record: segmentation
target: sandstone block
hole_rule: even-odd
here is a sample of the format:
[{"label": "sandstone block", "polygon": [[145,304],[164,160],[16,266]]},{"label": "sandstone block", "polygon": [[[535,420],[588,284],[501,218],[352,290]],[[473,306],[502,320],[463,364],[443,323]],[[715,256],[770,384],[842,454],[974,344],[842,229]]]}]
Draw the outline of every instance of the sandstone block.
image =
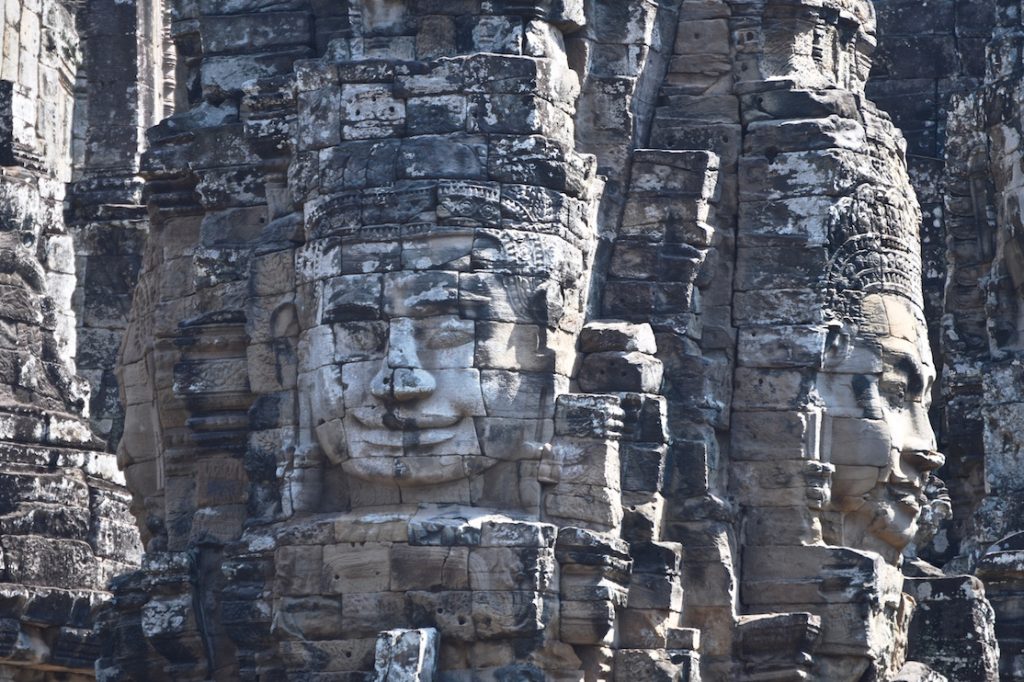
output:
[{"label": "sandstone block", "polygon": [[446,644],[457,646],[464,642],[477,642],[476,629],[471,615],[472,609],[472,593],[468,591],[452,591],[434,592],[414,591],[406,594],[411,621],[415,627],[432,627],[437,629]]},{"label": "sandstone block", "polygon": [[545,627],[545,623],[550,617],[546,612],[550,607],[538,593],[527,591],[472,591],[472,617],[478,637],[484,640],[533,635]]},{"label": "sandstone block", "polygon": [[273,617],[273,628],[282,630],[302,639],[321,639],[333,636],[344,630],[342,614],[342,597],[315,597],[295,598],[283,597],[276,605]]},{"label": "sandstone block", "polygon": [[488,147],[484,142],[459,136],[458,140],[447,137],[419,136],[419,137],[403,140],[399,157],[399,177],[414,179],[421,178],[443,178],[473,180],[484,180],[486,169],[485,162],[488,152]]},{"label": "sandstone block", "polygon": [[356,594],[345,594],[342,598],[342,613],[343,631],[347,636],[360,637],[374,636],[384,628],[399,624],[409,625],[404,596],[403,594],[390,592],[369,592]]},{"label": "sandstone block", "polygon": [[683,604],[683,588],[680,578],[676,575],[663,575],[652,573],[635,573],[631,578],[627,605],[629,609],[657,610],[681,613]]},{"label": "sandstone block", "polygon": [[554,556],[552,550],[514,547],[483,547],[472,549],[469,556],[469,585],[472,590],[543,592],[549,590],[555,571]]},{"label": "sandstone block", "polygon": [[580,352],[589,353],[612,352],[616,351],[625,353],[636,352],[652,355],[657,352],[657,346],[652,329],[649,324],[635,324],[624,322],[589,322],[580,333],[579,346]]},{"label": "sandstone block", "polygon": [[610,644],[614,631],[615,609],[611,601],[571,601],[562,599],[560,603],[560,639],[570,644],[585,645]]},{"label": "sandstone block", "polygon": [[276,590],[287,596],[306,595],[313,595],[319,593],[321,588],[322,547],[318,545],[304,546],[300,545],[282,547],[277,550],[275,560]]},{"label": "sandstone block", "polygon": [[469,549],[462,547],[419,547],[402,544],[397,544],[391,547],[390,557],[391,589],[397,592],[416,590],[463,590],[468,588],[472,578]]},{"label": "sandstone block", "polygon": [[809,439],[814,437],[814,415],[795,411],[744,411],[734,413],[732,421],[731,447],[734,458],[742,460],[787,459],[803,459],[809,457]]},{"label": "sandstone block", "polygon": [[543,509],[550,518],[558,519],[562,522],[602,530],[607,530],[618,526],[622,517],[622,509],[618,497],[618,491],[603,486],[583,485],[566,485],[558,485],[555,491],[544,495]]},{"label": "sandstone block", "polygon": [[278,651],[283,661],[290,669],[328,673],[338,673],[357,672],[369,669],[374,664],[374,654],[377,640],[369,638],[359,639],[333,640],[311,642],[307,641],[283,641],[278,646]]},{"label": "sandstone block", "polygon": [[614,396],[604,395],[568,394],[559,395],[556,403],[555,426],[556,433],[560,436],[600,439],[613,439],[623,428],[622,421],[625,415],[621,407],[620,399]]},{"label": "sandstone block", "polygon": [[620,612],[619,622],[620,630],[619,635],[621,644],[625,647],[657,650],[666,648],[668,628],[678,624],[679,614],[659,609],[643,609],[627,607]]},{"label": "sandstone block", "polygon": [[559,375],[499,370],[481,370],[480,378],[487,415],[508,418],[519,417],[525,414],[536,414],[543,418],[554,417],[554,397],[568,392],[568,379]]},{"label": "sandstone block", "polygon": [[396,136],[404,129],[406,113],[405,101],[394,97],[392,86],[380,84],[346,84],[341,87],[341,132],[345,140],[375,139]]},{"label": "sandstone block", "polygon": [[387,680],[397,682],[432,682],[437,672],[437,661],[439,640],[437,631],[433,629],[421,629],[419,630],[390,630],[382,633],[378,636],[375,653],[375,672],[380,680]]},{"label": "sandstone block", "polygon": [[664,487],[667,447],[661,444],[656,445],[644,443],[623,443],[620,445],[621,471],[620,483],[622,491],[629,491],[660,492]]},{"label": "sandstone block", "polygon": [[548,548],[554,546],[556,528],[549,524],[532,522],[487,520],[482,523],[480,544],[484,547],[517,547]]},{"label": "sandstone block", "polygon": [[355,593],[377,593],[389,589],[391,577],[390,573],[389,550],[388,546],[368,547],[349,545],[335,545],[325,547],[323,551],[323,564],[321,574],[321,587],[325,592],[346,594]]}]

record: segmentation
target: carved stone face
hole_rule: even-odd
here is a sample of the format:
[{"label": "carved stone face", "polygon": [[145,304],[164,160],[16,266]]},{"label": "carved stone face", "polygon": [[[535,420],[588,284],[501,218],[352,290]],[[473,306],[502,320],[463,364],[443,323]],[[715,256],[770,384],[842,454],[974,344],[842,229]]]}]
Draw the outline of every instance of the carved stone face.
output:
[{"label": "carved stone face", "polygon": [[893,563],[916,534],[918,517],[925,500],[923,492],[930,472],[942,465],[944,457],[935,451],[935,437],[927,415],[935,372],[930,356],[924,323],[907,300],[891,294],[872,294],[863,299],[860,327],[836,362],[830,366],[820,385],[831,427],[830,461],[836,468],[833,478],[832,500],[834,508],[842,514],[842,544],[878,552]]},{"label": "carved stone face", "polygon": [[473,418],[486,416],[480,373],[474,366],[475,324],[456,315],[440,315],[426,318],[393,317],[381,325],[384,346],[381,358],[346,364],[342,369],[342,381],[345,388],[345,429],[350,459],[344,463],[345,470],[359,478],[411,480],[425,483],[446,481],[467,476],[470,471],[484,467]]},{"label": "carved stone face", "polygon": [[[509,244],[539,245],[540,234],[518,231],[433,228],[427,232],[388,242],[344,241],[340,258],[365,256],[368,270],[379,267],[381,250],[390,250],[384,272],[335,276],[323,280],[315,326],[307,332],[310,358],[320,358],[321,368],[311,375],[319,385],[311,387],[310,420],[322,451],[352,479],[405,487],[430,486],[471,479],[502,463],[516,474],[502,478],[513,486],[522,476],[520,464],[540,458],[541,446],[552,438],[555,396],[567,392],[575,354],[575,331],[582,316],[584,252],[566,240],[554,237],[543,260]],[[477,493],[457,499],[466,503],[479,501]],[[323,252],[316,258],[325,263],[336,262]]]}]

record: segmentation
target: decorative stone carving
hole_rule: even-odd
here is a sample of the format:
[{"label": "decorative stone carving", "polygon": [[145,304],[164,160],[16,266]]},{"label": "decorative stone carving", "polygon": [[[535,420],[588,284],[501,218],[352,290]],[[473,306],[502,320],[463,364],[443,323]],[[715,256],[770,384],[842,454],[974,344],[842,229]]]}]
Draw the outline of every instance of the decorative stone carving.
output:
[{"label": "decorative stone carving", "polygon": [[[2,199],[51,227],[0,238],[0,262],[10,413],[0,424],[0,440],[11,441],[15,497],[41,479],[89,502],[90,545],[36,542],[36,515],[2,538],[8,573],[26,583],[57,565],[128,566],[130,555],[105,555],[92,535],[129,543],[112,476],[95,474],[82,382],[75,379],[75,352],[98,396],[92,426],[118,454],[147,551],[140,569],[115,580],[113,607],[102,616],[100,679],[365,679],[728,680],[993,679],[997,633],[1004,640],[1003,675],[1013,675],[1015,574],[1004,563],[1016,526],[1016,359],[1015,116],[1012,59],[1017,10],[985,15],[974,0],[933,2],[922,36],[904,32],[919,8],[884,0],[623,2],[616,0],[405,0],[170,2],[79,2],[90,57],[80,78],[74,176],[56,129],[73,115],[26,116],[39,95],[9,45],[37,45],[33,4],[0,7],[0,158]],[[977,63],[958,73],[943,60],[920,74],[933,145],[891,93],[910,86],[899,56],[907,45],[958,44],[935,53],[967,60],[997,23],[989,82],[939,127],[944,87],[971,90]],[[943,392],[933,391],[942,290],[940,233],[950,238]],[[68,180],[81,269],[77,286],[58,205]],[[949,488],[928,409],[938,394],[946,414]],[[935,162],[949,130],[948,215],[941,215]],[[136,70],[106,72],[103,17],[112,17],[111,48]],[[897,127],[864,93],[909,125],[911,160]],[[113,403],[112,349],[118,340],[121,407]],[[978,567],[996,607],[993,613],[975,578],[955,574]],[[142,217],[142,177],[151,231],[141,257]],[[63,3],[42,2],[42,16],[71,17]],[[165,54],[160,18],[166,15],[175,55]],[[127,328],[124,293],[139,274]],[[85,523],[80,509],[47,529]],[[73,650],[79,623],[55,640]]]},{"label": "decorative stone carving", "polygon": [[934,375],[921,310],[905,297],[881,293],[867,293],[860,302],[854,329],[838,332],[826,354],[825,363],[828,374],[820,389],[826,408],[826,441],[835,470],[832,480],[832,505],[841,515],[837,543],[878,552],[894,563],[914,538],[921,509],[927,502],[924,493],[929,473],[940,467],[945,459],[935,451],[935,440],[927,415]]}]

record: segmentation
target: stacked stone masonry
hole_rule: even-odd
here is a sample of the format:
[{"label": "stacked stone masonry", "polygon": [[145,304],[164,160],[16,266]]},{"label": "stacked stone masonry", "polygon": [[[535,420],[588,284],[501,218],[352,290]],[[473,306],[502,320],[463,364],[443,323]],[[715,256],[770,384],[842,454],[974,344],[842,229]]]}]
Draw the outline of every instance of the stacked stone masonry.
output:
[{"label": "stacked stone masonry", "polygon": [[67,184],[72,180],[71,135],[74,107],[73,88],[82,55],[73,6],[51,0],[7,3],[0,12],[3,40],[0,56],[0,303],[0,544],[2,549],[0,677],[13,680],[91,680],[100,646],[93,628],[96,613],[109,598],[108,581],[139,563],[138,536],[129,512],[130,496],[112,453],[106,452],[89,427],[89,393],[87,383],[76,375],[76,323],[72,302],[77,287],[74,239],[62,216]]},{"label": "stacked stone masonry", "polygon": [[0,680],[610,681],[1024,681],[1024,435],[1020,135],[1024,6],[1011,0],[0,0]]}]

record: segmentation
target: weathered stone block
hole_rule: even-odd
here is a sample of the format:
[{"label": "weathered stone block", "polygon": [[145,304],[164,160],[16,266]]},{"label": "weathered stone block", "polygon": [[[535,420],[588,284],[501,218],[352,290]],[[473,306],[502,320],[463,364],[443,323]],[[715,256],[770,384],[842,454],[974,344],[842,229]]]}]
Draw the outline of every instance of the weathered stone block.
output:
[{"label": "weathered stone block", "polygon": [[568,392],[568,379],[559,375],[499,370],[481,370],[480,376],[487,416],[507,417],[512,418],[527,414],[536,414],[542,418],[554,417],[554,397]]},{"label": "weathered stone block", "polygon": [[389,563],[391,567],[391,589],[397,592],[416,590],[464,590],[468,588],[471,577],[469,570],[470,554],[468,549],[463,547],[418,547],[402,544],[397,544],[391,547]]},{"label": "weathered stone block", "polygon": [[340,673],[364,671],[372,667],[374,660],[374,653],[377,640],[369,638],[326,641],[284,641],[279,644],[279,653],[284,663],[292,670],[315,671],[327,673]]},{"label": "weathered stone block", "polygon": [[659,444],[633,443],[622,443],[620,447],[621,467],[621,487],[623,491],[632,491],[659,492],[663,490],[666,466],[667,447]]},{"label": "weathered stone block", "polygon": [[584,391],[593,393],[620,392],[657,393],[661,385],[663,369],[661,361],[649,355],[636,352],[625,353],[621,352],[588,353],[581,364],[579,376],[580,387]]},{"label": "weathered stone block", "polygon": [[438,629],[443,641],[457,646],[461,643],[477,642],[476,628],[472,617],[472,591],[413,591],[407,593],[408,608],[412,624],[416,627],[432,627]]},{"label": "weathered stone block", "polygon": [[499,591],[522,591],[545,592],[550,588],[555,569],[554,555],[552,551],[543,549],[512,547],[482,547],[472,549],[469,558],[469,583],[472,590]]},{"label": "weathered stone block", "polygon": [[774,368],[819,366],[825,349],[826,331],[823,327],[801,327],[791,326],[779,328],[774,326],[769,328],[748,328],[741,331],[739,336],[738,351],[740,365],[752,367]]},{"label": "weathered stone block", "polygon": [[406,116],[406,105],[404,100],[395,97],[392,86],[384,84],[344,84],[341,88],[341,133],[344,140],[376,139],[397,136],[404,131]]},{"label": "weathered stone block", "polygon": [[439,639],[437,630],[432,629],[418,630],[390,630],[378,636],[375,654],[375,671],[379,679],[393,680],[397,682],[432,682],[437,672],[437,663]]},{"label": "weathered stone block", "polygon": [[330,593],[376,593],[386,591],[390,586],[391,576],[390,571],[389,550],[388,546],[368,547],[348,545],[333,545],[324,548],[321,576],[321,590]]},{"label": "weathered stone block", "polygon": [[560,638],[567,643],[583,645],[609,644],[614,633],[613,626],[615,618],[615,609],[612,601],[575,601],[561,600],[560,605]]},{"label": "weathered stone block", "polygon": [[493,140],[488,159],[488,174],[490,179],[504,183],[537,184],[573,196],[579,196],[583,190],[590,172],[592,160],[573,153],[566,153],[558,145],[544,137],[535,135],[518,137],[497,137]]},{"label": "weathered stone block", "polygon": [[429,271],[425,272],[414,272],[388,273],[384,279],[384,311],[393,317],[429,317],[439,315],[457,315],[459,302],[459,277],[457,273],[441,271]]},{"label": "weathered stone block", "polygon": [[277,575],[277,582],[276,589],[281,593],[288,596],[305,595],[314,595],[319,593],[321,589],[321,575],[323,564],[322,547],[318,545],[306,546],[300,545],[279,548],[276,553],[275,562],[275,571]]},{"label": "weathered stone block", "polygon": [[544,628],[546,620],[550,617],[545,611],[552,607],[546,603],[542,596],[535,592],[523,591],[472,591],[472,617],[478,637],[484,640],[534,635]]},{"label": "weathered stone block", "polygon": [[385,628],[398,624],[408,625],[404,595],[390,592],[369,592],[371,593],[347,594],[342,597],[342,614],[343,632],[350,636],[359,637],[375,636]]},{"label": "weathered stone block", "polygon": [[612,322],[589,322],[580,333],[579,344],[580,351],[586,353],[613,352],[638,352],[651,355],[657,353],[657,346],[652,328],[647,324],[635,324],[610,321]]},{"label": "weathered stone block", "polygon": [[622,509],[617,490],[602,486],[565,484],[559,486],[552,492],[544,496],[543,509],[550,518],[557,519],[562,523],[573,524],[583,527],[605,530],[617,527],[622,518]]},{"label": "weathered stone block", "polygon": [[488,152],[487,146],[481,141],[460,136],[457,140],[449,137],[424,135],[402,141],[398,164],[399,177],[412,179],[427,178],[436,178],[478,180],[485,180],[485,162]]},{"label": "weathered stone block", "polygon": [[732,421],[731,445],[733,457],[742,460],[791,459],[810,459],[812,452],[810,447],[817,435],[815,432],[817,423],[816,414],[794,411],[744,411],[734,413]]}]

